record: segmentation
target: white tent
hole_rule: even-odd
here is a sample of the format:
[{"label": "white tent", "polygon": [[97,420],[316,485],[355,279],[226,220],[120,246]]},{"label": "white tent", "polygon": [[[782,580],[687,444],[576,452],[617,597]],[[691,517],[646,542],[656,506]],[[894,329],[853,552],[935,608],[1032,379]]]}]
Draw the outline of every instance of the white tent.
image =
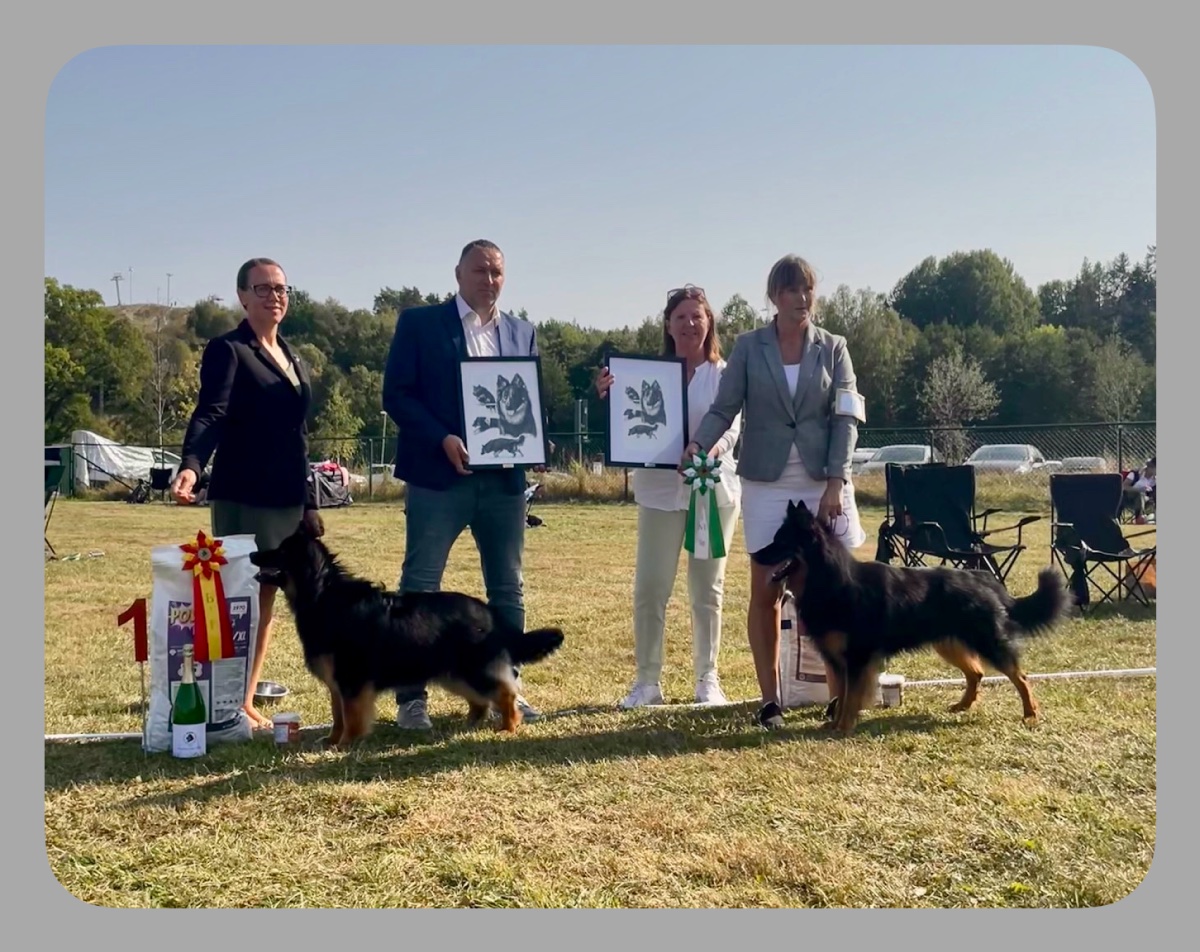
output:
[{"label": "white tent", "polygon": [[181,460],[178,454],[156,448],[121,444],[93,432],[84,430],[75,430],[71,435],[74,463],[74,482],[77,487],[89,487],[93,485],[103,485],[114,478],[133,483],[139,478],[149,481],[151,467],[171,468],[173,475]]}]

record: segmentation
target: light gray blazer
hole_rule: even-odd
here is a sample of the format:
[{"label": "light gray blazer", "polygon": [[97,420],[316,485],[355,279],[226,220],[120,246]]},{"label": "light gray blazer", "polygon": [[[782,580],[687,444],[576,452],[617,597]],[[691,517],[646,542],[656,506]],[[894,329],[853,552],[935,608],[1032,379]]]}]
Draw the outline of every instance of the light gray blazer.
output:
[{"label": "light gray blazer", "polygon": [[727,362],[715,400],[692,437],[706,453],[723,434],[737,414],[742,411],[742,447],[736,472],[748,480],[770,482],[780,478],[794,444],[807,470],[816,481],[834,477],[850,480],[852,455],[857,439],[858,419],[852,415],[835,412],[835,396],[840,388],[857,393],[856,379],[844,337],[827,332],[810,322],[795,395],[789,393],[780,350],[773,323],[739,335]]}]

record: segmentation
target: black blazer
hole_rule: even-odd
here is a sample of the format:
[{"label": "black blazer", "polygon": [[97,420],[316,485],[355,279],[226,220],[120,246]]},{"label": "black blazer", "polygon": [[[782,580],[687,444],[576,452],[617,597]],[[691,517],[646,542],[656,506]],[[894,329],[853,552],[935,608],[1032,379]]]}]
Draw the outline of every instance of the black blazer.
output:
[{"label": "black blazer", "polygon": [[184,437],[181,466],[201,474],[215,451],[215,456],[207,498],[267,507],[303,506],[316,509],[308,457],[306,417],[311,401],[310,374],[281,337],[277,340],[294,365],[301,386],[298,390],[262,346],[245,319],[233,330],[208,342],[201,358],[199,400]]},{"label": "black blazer", "polygon": [[[468,356],[462,323],[455,297],[446,302],[404,309],[398,318],[385,369],[382,393],[382,405],[399,429],[394,475],[412,485],[444,491],[463,478],[478,478],[478,472],[470,477],[460,477],[447,458],[441,444],[449,433],[465,439],[465,426],[460,405],[461,361]],[[530,322],[501,311],[498,328],[502,356],[537,356],[536,330]],[[516,467],[495,471],[504,491],[512,495],[525,491],[525,467]]]}]

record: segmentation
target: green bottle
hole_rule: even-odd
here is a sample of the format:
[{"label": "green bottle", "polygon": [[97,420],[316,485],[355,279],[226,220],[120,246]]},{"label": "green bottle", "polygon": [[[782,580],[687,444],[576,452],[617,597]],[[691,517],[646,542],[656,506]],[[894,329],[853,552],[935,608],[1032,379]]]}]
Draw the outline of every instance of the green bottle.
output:
[{"label": "green bottle", "polygon": [[186,644],[183,648],[183,667],[182,678],[173,701],[171,718],[172,752],[175,757],[186,758],[200,757],[206,753],[206,711],[204,702],[194,676],[194,647]]}]

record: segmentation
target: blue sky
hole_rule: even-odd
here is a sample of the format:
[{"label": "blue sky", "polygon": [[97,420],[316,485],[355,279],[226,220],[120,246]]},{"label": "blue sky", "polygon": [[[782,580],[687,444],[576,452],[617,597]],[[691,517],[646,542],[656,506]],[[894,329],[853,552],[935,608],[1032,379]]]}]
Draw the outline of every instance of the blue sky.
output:
[{"label": "blue sky", "polygon": [[462,245],[478,236],[493,239],[505,250],[508,275],[501,306],[600,328],[635,323],[661,308],[666,290],[688,282],[703,285],[718,306],[737,292],[761,308],[769,266],[783,253],[798,252],[815,264],[826,294],[840,284],[886,292],[923,258],[988,247],[1011,260],[1030,286],[1077,274],[1084,259],[1106,261],[1123,252],[1138,260],[1155,240],[1155,116],[1152,90],[1137,66],[1116,51],[1080,46],[411,47],[133,46],[93,49],[66,64],[49,90],[46,115],[46,274],[115,299],[112,273],[132,269],[135,300],[165,300],[168,271],[173,299],[184,306],[213,293],[231,301],[238,264],[263,254],[281,261],[291,282],[314,296],[366,308],[384,285],[442,292],[454,289],[453,268]]}]

